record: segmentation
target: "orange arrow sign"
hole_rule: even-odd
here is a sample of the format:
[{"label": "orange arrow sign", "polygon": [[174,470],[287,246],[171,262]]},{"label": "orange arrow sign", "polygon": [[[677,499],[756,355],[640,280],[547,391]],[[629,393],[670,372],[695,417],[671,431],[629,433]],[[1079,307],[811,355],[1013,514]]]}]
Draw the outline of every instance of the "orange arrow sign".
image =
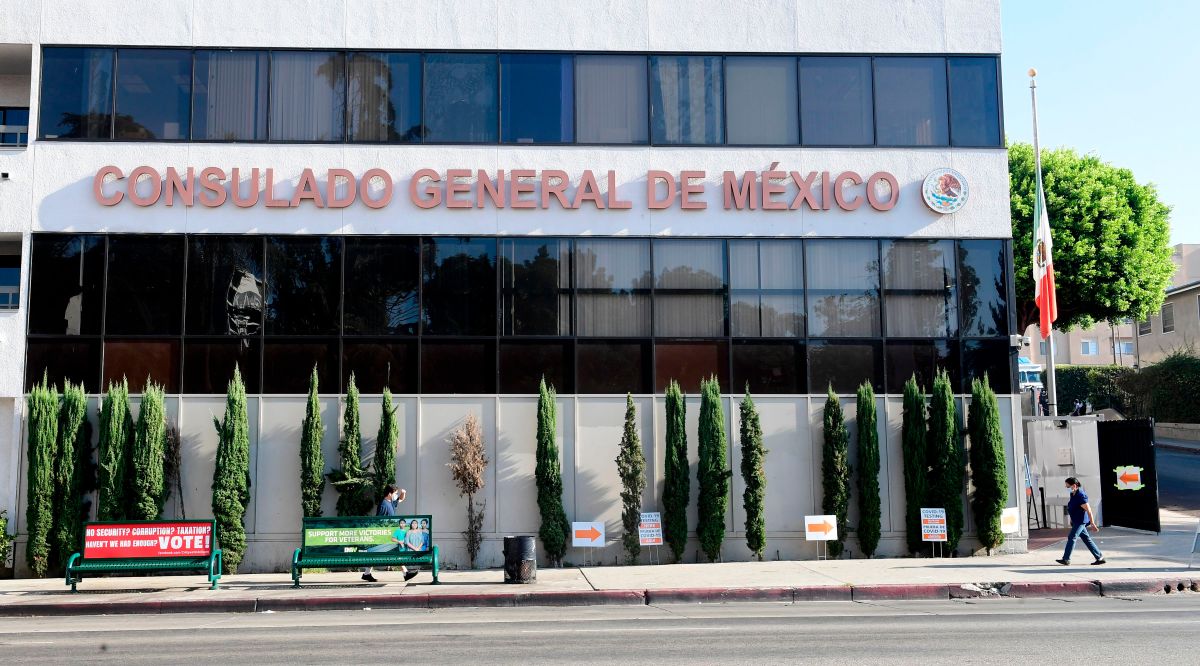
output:
[{"label": "orange arrow sign", "polygon": [[1120,482],[1129,483],[1134,483],[1140,481],[1140,474],[1133,472],[1124,472],[1118,477]]},{"label": "orange arrow sign", "polygon": [[585,530],[577,530],[573,533],[576,539],[585,539],[591,541],[598,539],[602,534],[592,526],[590,526]]},{"label": "orange arrow sign", "polygon": [[825,520],[824,522],[818,523],[810,523],[806,525],[806,530],[813,532],[818,532],[826,534],[834,530],[834,526]]}]

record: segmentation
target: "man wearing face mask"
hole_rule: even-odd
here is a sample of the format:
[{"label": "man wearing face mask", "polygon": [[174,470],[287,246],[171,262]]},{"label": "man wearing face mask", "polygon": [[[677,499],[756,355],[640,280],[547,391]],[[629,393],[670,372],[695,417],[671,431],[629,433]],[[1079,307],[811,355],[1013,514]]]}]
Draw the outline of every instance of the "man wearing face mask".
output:
[{"label": "man wearing face mask", "polygon": [[1089,498],[1077,479],[1073,477],[1068,477],[1065,482],[1071,496],[1067,506],[1071,522],[1071,529],[1068,535],[1063,559],[1055,560],[1060,564],[1069,566],[1076,539],[1080,537],[1095,559],[1092,565],[1101,565],[1106,563],[1102,553],[1087,532],[1087,528],[1090,523],[1098,533],[1100,528],[1096,523],[1090,506],[1088,502]]},{"label": "man wearing face mask", "polygon": [[[378,516],[395,516],[395,506],[406,498],[406,490],[389,484],[385,489],[376,514]],[[368,548],[366,552],[381,552],[400,549],[405,542],[406,532],[402,526],[393,532],[390,543]],[[364,567],[361,580],[368,582],[377,582],[370,567]],[[418,572],[409,570],[405,567],[401,567],[406,582],[416,576]]]}]

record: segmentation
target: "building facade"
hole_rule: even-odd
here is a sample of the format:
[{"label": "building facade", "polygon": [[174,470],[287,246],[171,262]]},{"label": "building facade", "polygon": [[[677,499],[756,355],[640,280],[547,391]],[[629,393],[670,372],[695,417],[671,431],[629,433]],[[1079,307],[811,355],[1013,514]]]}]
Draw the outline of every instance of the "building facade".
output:
[{"label": "building facade", "polygon": [[746,559],[737,440],[737,401],[749,389],[760,409],[768,453],[767,548],[785,559],[816,556],[803,537],[803,516],[820,512],[821,410],[827,387],[843,395],[853,433],[855,387],[870,381],[879,395],[885,555],[905,550],[899,388],[914,372],[927,387],[936,368],[946,368],[960,393],[985,373],[1001,397],[1012,489],[1018,488],[1013,451],[1019,451],[1007,159],[1002,140],[999,3],[958,0],[913,3],[903,12],[886,0],[829,3],[612,0],[601,3],[502,2],[387,4],[265,0],[238,15],[139,0],[114,13],[106,3],[29,1],[0,27],[4,71],[29,67],[26,78],[5,79],[5,104],[28,109],[28,144],[0,152],[0,224],[19,275],[16,307],[0,314],[6,353],[0,360],[0,499],[23,532],[24,456],[23,393],[39,379],[82,381],[91,395],[124,376],[136,395],[148,380],[162,384],[183,443],[182,486],[166,511],[207,516],[216,439],[211,422],[236,363],[250,393],[253,492],[246,569],[273,572],[288,560],[300,527],[298,443],[309,374],[320,376],[327,462],[335,465],[342,395],[352,374],[363,395],[362,423],[370,455],[384,386],[396,394],[401,431],[396,474],[415,510],[438,516],[438,542],[451,563],[461,563],[465,512],[449,477],[447,437],[469,412],[480,417],[489,451],[483,565],[500,562],[500,537],[539,529],[533,477],[536,385],[543,376],[558,389],[565,506],[571,520],[605,520],[610,542],[594,559],[616,558],[620,520],[616,458],[627,392],[634,396],[650,478],[643,505],[656,510],[663,481],[665,386],[677,379],[687,393],[690,454],[695,457],[699,381],[713,375],[721,381],[733,478],[724,559]]}]

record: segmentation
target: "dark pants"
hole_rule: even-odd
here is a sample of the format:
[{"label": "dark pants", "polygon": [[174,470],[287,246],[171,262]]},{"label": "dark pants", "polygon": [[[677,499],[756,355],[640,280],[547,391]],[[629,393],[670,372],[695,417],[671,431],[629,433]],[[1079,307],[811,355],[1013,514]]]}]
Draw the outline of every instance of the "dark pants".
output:
[{"label": "dark pants", "polygon": [[1070,533],[1068,535],[1064,554],[1062,559],[1069,561],[1075,546],[1076,539],[1080,537],[1095,559],[1103,559],[1103,555],[1087,531],[1088,524],[1072,526]]}]

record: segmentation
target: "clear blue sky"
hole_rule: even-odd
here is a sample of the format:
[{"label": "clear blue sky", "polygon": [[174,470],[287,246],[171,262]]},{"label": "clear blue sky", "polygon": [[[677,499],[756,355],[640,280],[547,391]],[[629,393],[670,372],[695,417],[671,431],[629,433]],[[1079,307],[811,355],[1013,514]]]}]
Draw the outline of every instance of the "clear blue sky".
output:
[{"label": "clear blue sky", "polygon": [[1200,243],[1200,189],[1192,179],[1200,151],[1200,4],[1193,0],[1149,0],[1142,2],[1103,0],[1002,0],[1005,131],[1010,141],[1031,141],[1032,131],[1028,68],[1038,68],[1039,137],[1043,148],[1066,146],[1093,153],[1116,166],[1130,168],[1138,182],[1156,184],[1161,199],[1171,206],[1172,243]]}]

